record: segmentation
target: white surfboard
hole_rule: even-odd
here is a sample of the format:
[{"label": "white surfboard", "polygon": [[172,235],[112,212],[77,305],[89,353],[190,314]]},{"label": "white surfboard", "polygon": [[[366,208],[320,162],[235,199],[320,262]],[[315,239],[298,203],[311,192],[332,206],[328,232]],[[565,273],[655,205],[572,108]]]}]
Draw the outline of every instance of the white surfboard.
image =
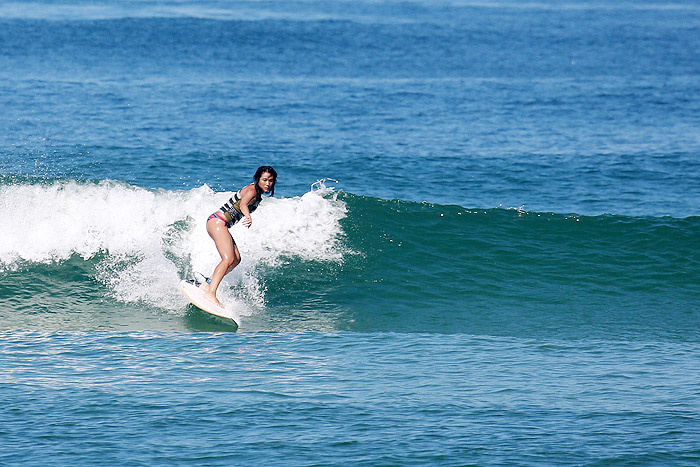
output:
[{"label": "white surfboard", "polygon": [[223,319],[230,320],[234,322],[238,327],[239,323],[233,318],[233,314],[209,299],[205,298],[204,293],[194,282],[190,281],[182,280],[179,285],[179,287],[184,296],[196,307],[203,311]]}]

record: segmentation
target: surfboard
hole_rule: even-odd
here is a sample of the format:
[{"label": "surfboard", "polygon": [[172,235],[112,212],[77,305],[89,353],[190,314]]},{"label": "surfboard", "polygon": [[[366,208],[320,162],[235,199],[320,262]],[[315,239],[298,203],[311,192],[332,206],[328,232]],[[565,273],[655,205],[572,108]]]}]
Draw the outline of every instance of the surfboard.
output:
[{"label": "surfboard", "polygon": [[191,280],[182,280],[179,284],[180,290],[192,305],[205,312],[220,318],[233,321],[238,326],[239,324],[229,311],[208,299],[204,295],[204,291],[201,290],[196,282]]}]

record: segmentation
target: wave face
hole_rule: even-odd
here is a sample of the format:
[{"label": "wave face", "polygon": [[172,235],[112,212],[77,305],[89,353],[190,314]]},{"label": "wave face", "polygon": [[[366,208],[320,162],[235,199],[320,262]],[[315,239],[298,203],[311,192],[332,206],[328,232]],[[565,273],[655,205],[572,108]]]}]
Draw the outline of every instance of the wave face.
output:
[{"label": "wave face", "polygon": [[666,335],[694,336],[695,332],[684,325],[697,324],[699,296],[697,291],[699,258],[696,243],[700,229],[700,218],[645,218],[614,216],[588,217],[503,209],[469,210],[459,207],[372,200],[350,197],[348,205],[351,220],[357,212],[354,231],[362,230],[370,234],[350,236],[363,240],[354,248],[368,252],[366,282],[371,292],[364,297],[368,305],[378,300],[390,321],[403,323],[399,328],[525,336],[543,334],[571,337],[599,334],[612,335],[660,333]]},{"label": "wave face", "polygon": [[[264,199],[251,230],[237,225],[231,230],[244,258],[240,266],[226,278],[219,294],[248,330],[325,330],[460,333],[525,337],[594,338],[623,338],[631,336],[683,340],[697,338],[700,327],[699,254],[700,218],[581,216],[498,208],[485,210],[363,197],[326,188],[323,184],[299,197]],[[232,194],[214,191],[205,185],[189,190],[149,190],[119,182],[36,181],[15,179],[0,186],[0,267],[9,279],[0,291],[0,304],[14,311],[3,315],[0,329],[164,329],[199,328],[198,317],[177,290],[177,282],[197,271],[209,274],[219,257],[205,231],[205,218]]]}]

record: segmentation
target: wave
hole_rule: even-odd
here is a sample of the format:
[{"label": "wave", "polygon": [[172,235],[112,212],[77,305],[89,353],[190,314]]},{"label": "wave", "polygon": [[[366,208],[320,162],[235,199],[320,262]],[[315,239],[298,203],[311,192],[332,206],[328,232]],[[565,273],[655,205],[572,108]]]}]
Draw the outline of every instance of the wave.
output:
[{"label": "wave", "polygon": [[415,329],[444,332],[512,333],[529,335],[544,332],[578,335],[582,332],[601,333],[657,333],[661,335],[686,335],[694,325],[700,324],[700,256],[696,242],[700,235],[700,217],[677,218],[665,217],[589,216],[525,211],[521,209],[466,209],[462,207],[370,199],[350,195],[344,199],[347,203],[349,248],[365,253],[363,275],[364,293],[355,298],[354,308],[376,310],[378,314],[356,313],[352,328],[372,329],[385,320],[383,328]]},{"label": "wave", "polygon": [[[583,333],[620,335],[695,336],[700,328],[700,254],[696,246],[700,233],[700,218],[589,216],[496,208],[480,209],[364,197],[334,190],[322,184],[299,197],[264,199],[251,230],[238,225],[231,229],[244,258],[240,266],[227,277],[221,291],[223,301],[250,329],[462,332],[526,335],[545,333],[576,336]],[[99,296],[121,306],[144,305],[180,315],[187,305],[176,289],[178,280],[200,270],[208,275],[219,259],[205,228],[206,217],[232,195],[203,186],[187,191],[149,190],[113,181],[4,181],[0,188],[0,270],[50,288],[61,288],[76,267],[70,287],[89,288],[93,303]],[[11,287],[0,289],[0,299],[17,307]]]},{"label": "wave", "polygon": [[[61,265],[75,256],[94,263],[95,278],[106,287],[111,297],[122,302],[139,302],[166,309],[181,309],[185,303],[177,290],[177,281],[199,271],[209,274],[218,262],[218,255],[205,229],[206,218],[234,193],[217,193],[205,185],[189,191],[148,190],[114,181],[87,183],[68,180],[31,183],[11,183],[0,186],[0,270],[11,271],[30,268],[34,265]],[[305,261],[338,261],[342,259],[339,219],[345,216],[344,204],[327,195],[330,190],[321,187],[298,197],[285,199],[267,198],[255,214],[255,224],[249,229],[237,224],[231,230],[242,254],[242,264],[225,280],[223,297],[233,303],[237,314],[249,314],[264,303],[264,293],[255,275],[255,269],[262,265],[273,266],[291,257]],[[242,294],[232,294],[229,285],[233,283]]]}]

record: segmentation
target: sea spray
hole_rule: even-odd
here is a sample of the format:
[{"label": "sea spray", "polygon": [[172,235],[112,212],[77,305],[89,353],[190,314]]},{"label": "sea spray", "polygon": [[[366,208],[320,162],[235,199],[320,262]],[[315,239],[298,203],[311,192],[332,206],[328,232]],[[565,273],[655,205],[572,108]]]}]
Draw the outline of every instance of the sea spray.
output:
[{"label": "sea spray", "polygon": [[35,184],[13,184],[0,186],[0,233],[0,264],[6,267],[21,260],[31,263],[50,263],[65,260],[76,254],[87,260],[102,252],[117,256],[141,256],[160,247],[160,240],[174,219],[182,217],[213,196],[211,190],[205,187],[187,192],[152,191],[118,182],[81,183],[74,181],[54,181]]},{"label": "sea spray", "polygon": [[[186,302],[177,289],[178,280],[190,277],[195,270],[209,276],[220,259],[214,244],[206,232],[206,218],[232,196],[231,192],[215,192],[206,185],[187,191],[149,190],[114,181],[97,182],[57,181],[0,185],[0,265],[5,271],[35,264],[60,264],[75,256],[95,262],[94,278],[105,286],[107,295],[123,303],[141,302],[164,310],[179,311],[185,308]],[[321,186],[297,198],[266,198],[253,216],[254,222],[250,229],[238,224],[230,230],[242,254],[242,263],[223,281],[219,294],[237,316],[248,315],[265,305],[264,288],[257,275],[260,265],[273,266],[289,258],[324,261],[341,261],[343,254],[341,242],[342,232],[339,221],[346,215],[345,205],[332,190]]]}]

